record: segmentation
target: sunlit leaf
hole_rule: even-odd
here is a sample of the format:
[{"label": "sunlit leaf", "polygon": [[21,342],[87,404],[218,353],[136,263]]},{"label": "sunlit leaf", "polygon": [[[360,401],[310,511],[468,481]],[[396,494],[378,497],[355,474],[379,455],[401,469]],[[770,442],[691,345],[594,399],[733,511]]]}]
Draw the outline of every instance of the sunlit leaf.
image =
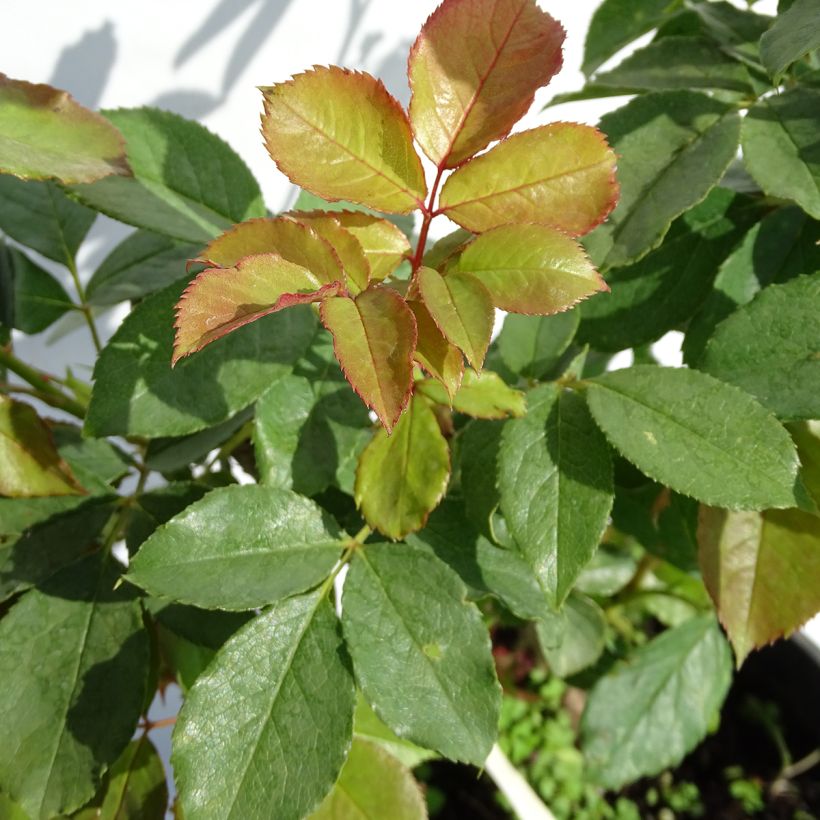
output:
[{"label": "sunlit leaf", "polygon": [[428,380],[417,382],[417,390],[440,404],[451,406],[455,410],[477,418],[498,419],[523,416],[526,412],[526,400],[523,393],[510,387],[495,373],[488,371],[477,373],[471,369],[467,369],[460,387],[454,396],[450,396],[441,384]]},{"label": "sunlit leaf", "polygon": [[418,270],[418,281],[421,298],[430,315],[439,329],[448,341],[462,350],[470,363],[477,369],[481,368],[488,348],[494,322],[493,304],[487,288],[473,276],[456,273],[444,277],[432,269],[423,267]]},{"label": "sunlit leaf", "polygon": [[177,306],[173,363],[244,325],[293,305],[318,301],[336,294],[343,288],[340,282],[324,284],[307,269],[289,262],[276,254],[269,253],[245,258],[233,267],[208,269],[197,276],[183,293]]},{"label": "sunlit leaf", "polygon": [[353,388],[374,411],[388,431],[392,430],[408,401],[412,390],[412,362],[417,334],[414,316],[403,299],[394,291],[384,287],[371,287],[354,298],[340,297],[328,299],[322,303],[321,314],[323,322],[333,335],[336,356]]},{"label": "sunlit leaf", "polygon": [[479,233],[514,222],[540,223],[550,225],[572,235],[583,235],[602,222],[615,205],[618,194],[615,172],[616,157],[601,132],[589,126],[569,123],[555,123],[513,135],[485,154],[470,161],[448,178],[441,192],[440,209],[447,216],[468,230]]},{"label": "sunlit leaf", "polygon": [[[332,213],[335,220],[358,240],[370,265],[370,276],[372,280],[381,280],[390,275],[411,250],[409,241],[403,232],[392,222],[363,212],[340,211]],[[294,218],[300,219],[303,214],[294,214]]]},{"label": "sunlit leaf", "polygon": [[455,266],[455,270],[469,273],[486,287],[495,306],[514,313],[546,315],[563,311],[594,293],[607,290],[607,286],[590,262],[585,252],[575,240],[547,226],[525,224],[502,226],[479,236],[464,249]]},{"label": "sunlit leaf", "polygon": [[540,9],[533,0],[479,0],[469,3],[445,0],[425,23],[410,53],[408,72],[412,91],[410,114],[415,136],[427,156],[439,166],[452,168],[488,145],[490,141],[504,137],[530,106],[536,89],[546,84],[561,67],[564,31],[560,24]]},{"label": "sunlit leaf", "polygon": [[416,300],[406,302],[416,317],[417,331],[417,345],[414,358],[428,374],[439,380],[446,390],[451,399],[461,383],[464,370],[464,363],[461,351],[442,334],[423,302]]},{"label": "sunlit leaf", "polygon": [[421,206],[427,192],[421,163],[414,150],[409,123],[400,105],[386,90],[380,81],[367,74],[333,67],[318,67],[283,83],[262,89],[265,101],[263,132],[269,153],[279,167],[293,182],[328,200],[348,199],[386,212],[405,213]]},{"label": "sunlit leaf", "polygon": [[129,175],[130,169],[125,157],[125,146],[122,136],[106,119],[82,106],[68,93],[44,84],[35,84],[12,79],[0,72],[0,171],[26,179],[57,179],[64,183],[87,183],[112,175]]}]

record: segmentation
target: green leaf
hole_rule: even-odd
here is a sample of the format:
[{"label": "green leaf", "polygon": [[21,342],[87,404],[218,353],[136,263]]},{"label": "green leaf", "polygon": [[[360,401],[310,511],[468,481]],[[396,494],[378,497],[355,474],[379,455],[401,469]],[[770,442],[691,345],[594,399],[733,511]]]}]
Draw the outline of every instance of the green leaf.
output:
[{"label": "green leaf", "polygon": [[435,508],[443,496],[450,476],[450,457],[448,444],[441,431],[435,414],[430,405],[423,397],[415,396],[390,435],[384,428],[378,431],[361,455],[356,473],[355,500],[368,524],[390,538],[397,540],[423,526],[431,510]]},{"label": "green leaf", "polygon": [[415,316],[417,329],[417,344],[414,356],[417,363],[428,373],[442,384],[451,400],[460,386],[464,372],[464,361],[461,351],[454,345],[449,342],[439,329],[423,302],[410,299],[407,303]]},{"label": "green leaf", "polygon": [[794,201],[815,219],[820,219],[820,161],[816,149],[816,135],[820,127],[820,89],[795,88],[780,94],[772,95],[759,100],[751,107],[743,122],[742,137],[743,155],[747,170],[768,195]]},{"label": "green leaf", "polygon": [[241,327],[286,308],[318,301],[337,295],[343,287],[342,282],[323,283],[308,269],[287,261],[274,252],[244,258],[231,268],[209,268],[198,275],[183,292],[176,307],[174,351],[172,365]]},{"label": "green leaf", "polygon": [[28,334],[36,334],[44,330],[70,310],[74,309],[74,304],[60,283],[49,273],[37,265],[27,256],[14,248],[7,246],[0,239],[0,297],[4,302],[8,299],[11,314],[6,320],[11,326]]},{"label": "green leaf", "polygon": [[361,739],[355,739],[338,781],[317,811],[310,815],[310,820],[399,820],[427,820],[427,807],[421,790],[408,769],[387,751],[375,744]]},{"label": "green leaf", "polygon": [[788,9],[778,14],[769,30],[762,35],[760,42],[760,54],[763,64],[773,78],[777,81],[790,65],[816,49],[820,48],[820,23],[818,23],[818,7],[817,0],[795,0]]},{"label": "green leaf", "polygon": [[722,380],[736,385],[752,395],[781,418],[794,419],[820,418],[820,272],[813,275],[801,277],[785,284],[768,286],[749,304],[739,309],[718,325],[698,365],[701,369]]},{"label": "green leaf", "polygon": [[492,419],[502,419],[510,416],[519,417],[526,414],[526,400],[523,392],[508,387],[496,373],[485,371],[479,374],[469,368],[465,373],[463,381],[457,393],[451,398],[440,383],[427,380],[419,381],[416,385],[416,390],[439,404],[450,406],[455,410],[477,418]]},{"label": "green leaf", "polygon": [[[370,278],[379,282],[391,274],[411,250],[410,244],[404,233],[390,221],[367,213],[352,211],[333,212],[333,218],[358,241],[362,248],[370,269]],[[302,219],[302,214],[294,214],[295,219]]]},{"label": "green leaf", "polygon": [[368,74],[331,67],[317,67],[286,82],[262,89],[265,105],[262,129],[268,151],[280,169],[294,183],[328,200],[348,199],[385,212],[406,213],[421,206],[427,193],[422,165],[414,150],[409,122],[401,106],[387,91],[381,82]]},{"label": "green leaf", "polygon": [[704,581],[734,648],[738,667],[751,651],[790,634],[820,610],[820,517],[798,510],[735,513],[713,508],[702,508],[698,527],[699,561]]},{"label": "green leaf", "polygon": [[392,289],[376,286],[363,291],[356,298],[338,297],[325,300],[321,307],[322,322],[333,335],[335,354],[346,377],[356,392],[375,413],[388,432],[392,430],[410,398],[412,387],[412,362],[417,333],[414,316],[403,299]]},{"label": "green leaf", "polygon": [[651,342],[679,326],[694,313],[708,295],[719,266],[751,217],[746,200],[738,198],[725,188],[714,188],[704,201],[686,212],[673,223],[662,244],[635,263],[613,270],[606,280],[612,291],[604,297],[590,300],[583,305],[579,339],[602,351],[617,351]]},{"label": "green leaf", "polygon": [[562,355],[566,351],[574,337],[579,324],[580,312],[576,310],[546,316],[536,317],[512,314],[507,315],[497,341],[499,355],[503,364],[513,372],[527,379],[543,379],[558,363]]},{"label": "green leaf", "polygon": [[474,277],[468,274],[452,273],[444,277],[431,268],[421,267],[418,272],[419,291],[424,305],[443,336],[462,351],[474,368],[481,369],[488,348],[494,322],[494,312],[490,294],[486,287]]},{"label": "green leaf", "polygon": [[820,421],[814,420],[800,423],[787,425],[789,430],[797,446],[801,465],[801,478],[807,491],[814,501],[820,508]]},{"label": "green leaf", "polygon": [[552,646],[552,627],[548,622],[540,621],[536,623],[536,630],[542,650],[552,673],[558,677],[566,679],[594,664],[602,654],[605,646],[606,622],[603,610],[591,599],[575,592],[567,598],[560,615],[563,621],[561,628],[561,641],[559,647]]},{"label": "green leaf", "polygon": [[198,678],[183,707],[174,731],[172,761],[184,813],[191,820],[216,817],[238,820],[263,814],[283,820],[299,820],[318,806],[338,777],[351,743],[354,689],[337,622],[330,605],[320,592],[280,601],[238,631],[219,652],[205,673]]},{"label": "green leaf", "polygon": [[493,421],[477,420],[470,423],[459,435],[459,452],[461,472],[461,484],[468,516],[485,536],[495,541],[491,519],[499,504],[499,495],[497,487],[497,460],[501,437],[504,425]]},{"label": "green leaf", "polygon": [[627,585],[634,575],[637,568],[637,562],[629,552],[602,543],[590,562],[583,570],[574,588],[577,592],[596,597],[606,597],[613,596]]},{"label": "green leaf", "polygon": [[330,573],[341,552],[338,530],[332,522],[313,502],[286,490],[258,485],[235,485],[212,491],[160,528],[144,542],[129,566],[128,580],[152,594],[206,608],[241,610],[257,608],[305,590],[320,582]]},{"label": "green leaf", "polygon": [[607,287],[581,247],[575,240],[550,227],[532,224],[521,224],[498,227],[478,237],[466,247],[455,264],[455,270],[469,273],[486,287],[495,306],[513,313],[546,315],[564,311],[579,301]]},{"label": "green leaf", "polygon": [[680,4],[674,0],[643,0],[639,4],[629,0],[604,0],[594,12],[586,38],[582,70],[586,76],[590,76],[594,71],[622,48],[667,20]]},{"label": "green leaf", "polygon": [[69,466],[74,475],[86,489],[95,494],[107,494],[112,492],[112,485],[128,473],[131,463],[124,453],[107,440],[84,438],[80,428],[67,424],[54,423],[51,427],[52,435],[59,454]]},{"label": "green leaf", "polygon": [[266,214],[259,187],[243,160],[221,139],[199,124],[169,112],[147,108],[107,110],[104,115],[126,138],[128,161],[133,172],[133,178],[107,178],[91,185],[75,186],[70,190],[85,204],[120,221],[188,242],[200,244],[209,240],[235,223]]},{"label": "green leaf", "polygon": [[473,237],[472,233],[462,228],[457,228],[436,241],[428,247],[423,256],[422,265],[443,272],[447,269],[448,263],[460,253],[463,248]]},{"label": "green leaf", "polygon": [[632,54],[615,68],[595,75],[594,82],[596,86],[613,87],[620,90],[718,89],[739,92],[750,96],[754,94],[749,75],[745,67],[705,38],[688,36],[669,36],[648,45]]},{"label": "green leaf", "polygon": [[0,495],[20,497],[75,494],[83,492],[67,465],[60,457],[55,447],[49,430],[31,406],[12,400],[0,394]]},{"label": "green leaf", "polygon": [[370,439],[372,426],[366,409],[340,375],[341,381],[327,380],[312,383],[303,376],[289,375],[277,380],[257,403],[254,422],[254,443],[257,465],[262,483],[295,491],[311,497],[334,485],[339,486],[343,491],[352,494],[355,468],[361,451]]},{"label": "green leaf", "polygon": [[126,300],[137,300],[172,284],[185,275],[186,261],[197,257],[200,246],[183,242],[145,230],[139,230],[132,233],[109,253],[94,272],[86,288],[86,296],[90,304],[101,306],[113,305]]},{"label": "green leaf", "polygon": [[65,183],[90,182],[112,175],[129,175],[129,165],[125,158],[122,135],[100,115],[82,106],[68,93],[44,84],[35,84],[10,78],[0,72],[0,172],[14,175],[24,179],[40,180],[53,178]]},{"label": "green leaf", "polygon": [[[376,714],[400,736],[454,759],[482,765],[495,740],[501,695],[492,659],[489,638],[477,607],[464,601],[465,589],[459,578],[433,555],[408,545],[370,544],[356,552],[344,588],[342,615],[345,637],[353,659],[357,681]],[[413,692],[424,692],[424,709],[414,708]]]},{"label": "green leaf", "polygon": [[681,90],[651,93],[633,100],[623,107],[603,117],[600,125],[618,155],[618,177],[621,188],[620,201],[607,223],[590,235],[587,246],[594,261],[604,267],[616,267],[638,259],[660,243],[674,219],[702,200],[722,176],[737,151],[740,133],[740,118],[734,107],[698,92]]},{"label": "green leaf", "polygon": [[517,551],[498,547],[480,534],[473,521],[468,518],[464,502],[447,498],[433,511],[423,530],[408,536],[407,541],[414,546],[429,549],[439,558],[456,571],[466,585],[470,598],[480,598],[488,594],[494,595],[518,617],[527,620],[545,617],[549,612],[547,601],[535,576]]},{"label": "green leaf", "polygon": [[291,366],[304,352],[315,331],[315,320],[306,307],[290,310],[258,321],[211,345],[208,350],[186,360],[171,369],[174,318],[173,309],[187,283],[182,281],[142,301],[119,328],[97,361],[94,388],[85,424],[85,433],[92,436],[135,435],[148,437],[177,436],[198,431],[223,421],[255,400],[277,378],[290,371]]},{"label": "green leaf", "polygon": [[771,414],[746,393],[697,371],[644,365],[608,373],[591,381],[588,388],[589,407],[612,445],[648,476],[683,494],[707,503],[733,509],[756,509],[793,506],[798,464],[793,444],[784,429]]},{"label": "green leaf", "polygon": [[581,724],[582,750],[595,780],[608,788],[616,789],[641,777],[654,775],[675,765],[705,737],[718,714],[731,682],[731,660],[729,647],[712,616],[700,616],[668,631],[635,651],[629,659],[599,680],[589,695]]},{"label": "green leaf", "polygon": [[617,201],[618,187],[615,178],[616,157],[599,131],[589,126],[570,123],[555,123],[512,135],[483,155],[472,160],[450,176],[442,189],[439,204],[441,212],[466,229],[478,233],[515,222],[544,223],[574,236],[586,233],[604,220]]},{"label": "green leaf", "polygon": [[96,217],[95,213],[68,198],[57,185],[51,182],[25,181],[4,173],[0,178],[0,230],[14,239],[53,260],[65,264],[73,264],[78,249],[88,232]]},{"label": "green leaf", "polygon": [[124,590],[112,591],[117,573],[96,554],[69,567],[37,589],[25,594],[0,623],[0,677],[4,681],[0,697],[6,742],[0,750],[0,786],[34,818],[45,818],[77,809],[94,795],[102,770],[119,756],[134,732],[143,702],[148,663],[148,637],[143,627],[139,605]]},{"label": "green leaf", "polygon": [[62,569],[77,560],[92,548],[115,509],[115,497],[49,496],[38,498],[0,499],[0,601],[19,591],[43,582]]},{"label": "green leaf", "polygon": [[522,557],[533,570],[552,607],[559,607],[595,551],[606,527],[613,499],[612,466],[607,443],[594,424],[584,402],[579,396],[549,384],[532,391],[528,397],[529,410],[526,418],[505,424],[498,456],[498,482],[501,510]]},{"label": "green leaf", "polygon": [[255,616],[253,612],[230,612],[200,609],[196,607],[173,603],[168,603],[148,598],[146,604],[154,620],[164,628],[193,643],[217,651],[230,637]]},{"label": "green leaf", "polygon": [[562,65],[562,45],[565,33],[561,25],[530,0],[479,0],[467,6],[454,0],[445,0],[426,21],[409,55],[408,74],[412,91],[410,114],[415,136],[426,155],[440,168],[454,168],[495,140],[505,136],[531,105],[535,91],[549,82]]},{"label": "green leaf", "polygon": [[379,719],[364,699],[359,691],[357,697],[353,728],[354,740],[360,740],[380,746],[408,768],[412,768],[427,760],[436,757],[435,753],[421,748],[399,737]]},{"label": "green leaf", "polygon": [[716,326],[740,305],[747,304],[761,289],[774,282],[783,282],[801,274],[810,274],[820,269],[820,223],[810,219],[801,209],[793,206],[779,209],[767,215],[747,233],[743,240],[721,265],[712,290],[702,307],[689,324],[683,346],[685,360],[689,365],[696,366]]},{"label": "green leaf", "polygon": [[154,746],[147,736],[143,736],[131,742],[109,771],[109,781],[99,814],[100,820],[164,820],[168,803],[168,791],[163,764]]},{"label": "green leaf", "polygon": [[[737,8],[730,3],[722,0],[718,2],[699,2],[691,4],[692,11],[701,23],[700,33],[707,35],[720,45],[727,54],[745,63],[754,69],[755,78],[762,74],[760,67],[759,40],[773,21],[772,17],[756,13],[748,9]],[[761,84],[759,79],[756,84],[760,92]],[[767,86],[763,86],[761,90],[767,90]]]}]

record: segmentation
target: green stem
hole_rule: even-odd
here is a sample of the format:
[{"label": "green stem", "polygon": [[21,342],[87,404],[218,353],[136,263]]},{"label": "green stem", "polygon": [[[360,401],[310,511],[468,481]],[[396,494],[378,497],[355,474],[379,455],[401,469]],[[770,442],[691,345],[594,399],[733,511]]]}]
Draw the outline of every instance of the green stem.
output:
[{"label": "green stem", "polygon": [[67,265],[69,270],[76,290],[79,301],[79,308],[84,315],[87,324],[97,353],[101,352],[102,346],[90,306],[87,301],[84,288],[79,276],[75,261],[72,256],[68,258]]},{"label": "green stem", "polygon": [[373,531],[369,526],[365,525],[356,535],[346,541],[346,545],[345,550],[336,566],[330,575],[325,581],[321,589],[321,597],[326,596],[332,588],[336,578],[341,571],[343,567],[349,563],[355,552],[366,540]]},{"label": "green stem", "polygon": [[8,349],[0,348],[0,366],[14,373],[36,390],[40,399],[51,406],[65,411],[81,419],[85,418],[86,408],[81,402],[66,395],[53,384],[53,380],[20,360]]},{"label": "green stem", "polygon": [[133,509],[144,490],[147,479],[151,471],[142,464],[143,458],[135,465],[139,473],[139,480],[133,493],[129,496],[122,499],[122,505],[116,514],[102,546],[103,553],[108,554],[116,541],[120,538],[127,526],[133,513]]},{"label": "green stem", "polygon": [[232,436],[228,438],[210,460],[206,463],[205,468],[206,472],[210,472],[211,468],[218,462],[228,456],[239,446],[252,436],[254,428],[254,421],[248,421],[235,432]]}]

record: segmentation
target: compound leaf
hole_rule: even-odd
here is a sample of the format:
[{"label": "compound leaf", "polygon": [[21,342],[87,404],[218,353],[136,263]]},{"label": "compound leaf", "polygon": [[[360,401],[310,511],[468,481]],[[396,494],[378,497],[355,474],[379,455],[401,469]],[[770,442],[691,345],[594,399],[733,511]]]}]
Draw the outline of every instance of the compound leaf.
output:
[{"label": "compound leaf", "polygon": [[820,24],[818,24],[818,8],[816,0],[795,0],[788,9],[778,14],[769,30],[764,33],[760,40],[760,55],[762,63],[772,77],[777,80],[791,64],[815,49],[820,48]]},{"label": "compound leaf", "polygon": [[415,360],[423,369],[443,385],[448,395],[452,399],[461,384],[464,371],[464,363],[461,351],[442,334],[423,302],[415,299],[407,302],[415,317],[417,328],[417,344],[415,354]]},{"label": "compound leaf", "polygon": [[[370,268],[370,276],[372,280],[380,281],[390,275],[410,251],[411,247],[406,235],[392,222],[368,213],[353,211],[339,211],[332,214],[336,221],[356,238],[361,246]],[[294,218],[302,218],[302,214],[294,214]]]}]

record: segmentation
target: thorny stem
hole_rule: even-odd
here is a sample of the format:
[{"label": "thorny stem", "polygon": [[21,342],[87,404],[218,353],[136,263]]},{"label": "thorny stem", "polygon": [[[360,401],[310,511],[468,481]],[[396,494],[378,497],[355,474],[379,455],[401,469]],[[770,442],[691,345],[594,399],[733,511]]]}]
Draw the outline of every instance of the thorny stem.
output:
[{"label": "thorny stem", "polygon": [[437,214],[434,208],[437,193],[445,168],[443,164],[438,167],[435,179],[431,188],[427,204],[423,211],[423,218],[418,241],[415,253],[411,261],[413,280],[415,281],[416,273],[420,266],[424,253],[431,221]]},{"label": "thorny stem", "polygon": [[[36,370],[20,360],[8,349],[0,347],[0,365],[20,377],[34,389],[37,397],[51,406],[65,411],[81,419],[85,418],[86,408],[81,402],[68,396],[54,385],[54,379]],[[7,389],[14,390],[10,385]]]},{"label": "thorny stem", "polygon": [[78,307],[83,314],[89,329],[96,352],[99,354],[102,349],[102,345],[91,310],[86,298],[85,291],[79,276],[76,264],[73,258],[69,258],[67,265],[71,275],[77,294],[79,301]]}]

